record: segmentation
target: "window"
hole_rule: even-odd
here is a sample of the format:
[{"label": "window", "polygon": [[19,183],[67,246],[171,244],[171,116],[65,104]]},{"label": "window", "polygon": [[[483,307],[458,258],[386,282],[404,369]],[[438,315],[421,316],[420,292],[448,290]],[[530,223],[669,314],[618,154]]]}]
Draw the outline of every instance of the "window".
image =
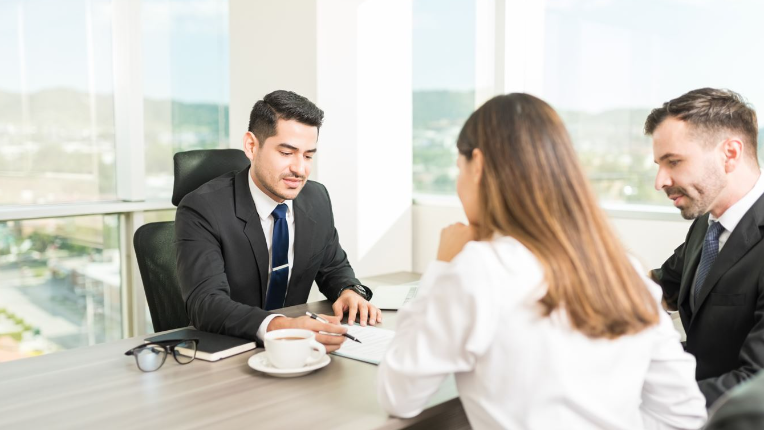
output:
[{"label": "window", "polygon": [[[742,94],[756,107],[764,108],[764,94],[759,73],[764,61],[749,49],[762,39],[757,18],[764,12],[764,5],[754,1],[729,2],[714,0],[701,2],[657,1],[592,2],[584,0],[564,1],[546,1],[544,43],[544,83],[542,97],[556,108],[565,121],[583,165],[600,199],[604,202],[666,204],[672,203],[652,187],[657,170],[653,162],[651,140],[643,135],[644,122],[651,109],[690,90],[703,87],[729,88]],[[734,22],[734,31],[722,30]]]},{"label": "window", "polygon": [[[175,219],[169,200],[173,184],[172,155],[177,151],[228,146],[228,0],[157,0],[138,2],[102,0],[9,0],[0,3],[0,129],[0,233],[0,361],[93,344],[151,331],[150,317],[143,303],[132,303],[142,295],[121,280],[138,274],[129,257],[133,230],[142,223]],[[115,127],[115,112],[136,111],[134,100],[114,96],[115,89],[141,95],[135,87],[140,80],[121,80],[115,85],[115,77],[131,76],[140,67],[123,54],[134,46],[135,32],[140,32],[143,73],[143,126],[145,143],[122,138],[123,129]],[[117,176],[117,145],[144,144],[145,170],[135,162]],[[145,181],[147,202],[118,202],[117,188],[136,180]],[[130,313],[124,322],[123,311]]]},{"label": "window", "polygon": [[154,0],[143,2],[144,95],[144,117],[146,172],[146,198],[171,198],[173,179],[173,154],[179,151],[223,147],[228,147],[228,63],[228,2],[219,0]]},{"label": "window", "polygon": [[64,2],[56,0],[11,0],[0,3],[0,56],[3,60],[0,75],[0,204],[42,204],[106,200],[114,200],[116,192],[115,179],[113,97],[112,93],[111,2],[104,0],[72,0]]},{"label": "window", "polygon": [[117,215],[62,218],[0,222],[0,315],[0,362],[18,358],[89,345],[122,338],[119,224]]},{"label": "window", "polygon": [[413,180],[415,193],[450,194],[455,193],[455,181],[458,171],[456,165],[456,140],[463,123],[475,108],[475,0],[414,0],[413,22]]},{"label": "window", "polygon": [[[415,192],[454,194],[456,136],[467,117],[482,100],[475,96],[475,71],[494,67],[480,55],[492,50],[477,39],[497,16],[492,38],[503,57],[492,55],[496,64],[495,93],[522,91],[532,93],[550,103],[563,118],[590,181],[602,203],[668,205],[672,203],[653,187],[656,172],[650,138],[643,135],[643,123],[651,109],[690,90],[703,87],[729,88],[740,93],[755,107],[764,108],[764,92],[758,73],[764,60],[749,51],[761,37],[756,19],[764,10],[764,4],[751,0],[732,2],[713,0],[701,2],[647,0],[643,1],[599,2],[587,0],[549,0],[545,2],[484,2],[480,0],[441,2],[414,0],[414,179]],[[495,7],[493,15],[479,12],[486,7]],[[734,31],[720,30],[734,22]]]}]

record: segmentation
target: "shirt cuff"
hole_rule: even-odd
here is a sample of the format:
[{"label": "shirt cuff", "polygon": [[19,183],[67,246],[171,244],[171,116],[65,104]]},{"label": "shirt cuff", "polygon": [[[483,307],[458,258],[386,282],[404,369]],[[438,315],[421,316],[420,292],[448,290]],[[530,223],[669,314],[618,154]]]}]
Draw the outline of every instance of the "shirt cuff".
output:
[{"label": "shirt cuff", "polygon": [[256,336],[260,341],[264,341],[264,337],[267,331],[267,328],[270,322],[276,317],[282,317],[285,315],[279,314],[272,314],[267,317],[264,320],[259,327],[258,332],[257,330]]}]

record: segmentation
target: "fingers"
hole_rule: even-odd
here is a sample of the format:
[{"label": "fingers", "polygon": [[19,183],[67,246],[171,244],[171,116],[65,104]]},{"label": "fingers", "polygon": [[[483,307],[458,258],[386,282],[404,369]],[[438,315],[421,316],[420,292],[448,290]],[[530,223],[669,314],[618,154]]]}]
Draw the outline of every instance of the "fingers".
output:
[{"label": "fingers", "polygon": [[368,302],[363,301],[365,302],[360,303],[358,307],[359,311],[359,321],[362,327],[367,325],[368,317]]},{"label": "fingers", "polygon": [[358,311],[358,304],[356,301],[352,301],[349,305],[348,316],[348,325],[352,326],[354,323],[357,311]]},{"label": "fingers", "polygon": [[373,305],[369,304],[368,306],[369,310],[369,324],[374,325],[375,325],[382,322],[382,313],[378,308]]},{"label": "fingers", "polygon": [[340,345],[335,345],[329,346],[325,345],[326,353],[331,353],[337,350],[342,346]]},{"label": "fingers", "polygon": [[329,323],[339,325],[341,324],[342,316],[343,315],[337,316],[330,316],[322,314],[318,315],[323,318],[329,322]]},{"label": "fingers", "polygon": [[338,335],[333,335],[317,333],[316,336],[316,341],[317,341],[325,346],[327,353],[332,352],[340,348],[346,337]]},{"label": "fingers", "polygon": [[[315,332],[323,332],[331,334],[335,334],[339,335],[345,333],[347,330],[347,328],[338,324],[332,323],[325,323],[314,320],[310,320],[307,324],[308,324],[307,328]],[[336,318],[335,316],[331,318]]]},{"label": "fingers", "polygon": [[344,304],[341,300],[337,300],[332,306],[332,309],[334,313],[335,317],[337,317],[341,320],[343,316],[344,312]]}]

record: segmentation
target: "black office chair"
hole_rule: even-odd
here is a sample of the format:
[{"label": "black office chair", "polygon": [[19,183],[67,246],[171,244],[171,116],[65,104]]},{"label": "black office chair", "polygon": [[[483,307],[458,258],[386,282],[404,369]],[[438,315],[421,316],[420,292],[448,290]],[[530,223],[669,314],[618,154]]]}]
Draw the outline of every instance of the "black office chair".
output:
[{"label": "black office chair", "polygon": [[756,376],[733,389],[715,403],[710,413],[710,418],[705,429],[710,430],[759,430],[764,429],[764,371],[760,371]]},{"label": "black office chair", "polygon": [[[174,221],[145,224],[136,231],[134,237],[134,247],[154,328],[157,332],[189,326],[189,322],[177,277],[174,226]],[[232,171],[239,171],[247,167],[250,163],[243,151],[234,149],[215,149],[180,152],[174,155],[174,182],[172,202],[176,207],[184,196],[210,180]]]}]

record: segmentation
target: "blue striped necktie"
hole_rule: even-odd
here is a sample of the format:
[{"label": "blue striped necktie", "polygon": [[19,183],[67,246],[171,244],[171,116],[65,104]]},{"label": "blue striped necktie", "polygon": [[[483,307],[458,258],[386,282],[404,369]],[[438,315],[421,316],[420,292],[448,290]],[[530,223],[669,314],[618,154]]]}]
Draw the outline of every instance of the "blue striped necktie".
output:
[{"label": "blue striped necktie", "polygon": [[265,310],[271,310],[281,308],[284,306],[289,270],[288,259],[289,239],[288,224],[286,219],[287,205],[281,202],[273,211],[272,215],[274,219],[274,224],[272,240],[271,259],[271,275],[266,297],[266,303]]},{"label": "blue striped necktie", "polygon": [[701,257],[696,276],[693,291],[694,302],[697,304],[700,292],[707,276],[716,259],[719,252],[719,238],[724,229],[720,222],[713,222],[708,229],[702,246]]}]

